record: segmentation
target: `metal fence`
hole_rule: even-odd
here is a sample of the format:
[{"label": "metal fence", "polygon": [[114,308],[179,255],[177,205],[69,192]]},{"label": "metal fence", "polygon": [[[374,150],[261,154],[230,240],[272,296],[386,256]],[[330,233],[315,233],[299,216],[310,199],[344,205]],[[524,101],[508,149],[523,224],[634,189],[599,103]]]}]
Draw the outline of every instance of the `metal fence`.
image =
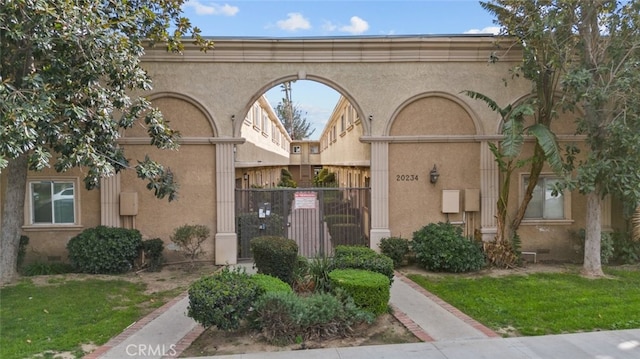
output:
[{"label": "metal fence", "polygon": [[336,245],[368,245],[370,224],[369,216],[370,196],[370,188],[273,188],[271,189],[236,189],[236,231],[238,235],[239,247],[238,259],[251,259],[250,242],[253,238],[261,236],[281,236],[295,240],[298,245],[300,255],[310,258],[320,255],[331,255]]}]

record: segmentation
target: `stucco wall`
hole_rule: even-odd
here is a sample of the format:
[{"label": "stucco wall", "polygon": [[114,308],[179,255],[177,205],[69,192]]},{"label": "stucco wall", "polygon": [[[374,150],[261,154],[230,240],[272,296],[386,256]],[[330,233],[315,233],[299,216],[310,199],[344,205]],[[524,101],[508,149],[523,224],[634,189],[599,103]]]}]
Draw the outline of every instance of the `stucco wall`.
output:
[{"label": "stucco wall", "polygon": [[[25,227],[23,227],[24,234],[29,237],[29,244],[25,259],[25,263],[37,261],[47,262],[52,261],[56,262],[68,260],[66,246],[69,240],[85,229],[96,226],[100,224],[100,189],[95,189],[90,191],[86,189],[82,181],[84,177],[82,169],[73,169],[60,175],[54,169],[46,169],[41,172],[28,171],[28,180],[49,180],[53,179],[62,180],[71,180],[75,182],[79,197],[76,210],[76,216],[77,226],[57,225],[39,225],[29,226],[28,221],[29,211],[25,210]],[[26,201],[30,201],[28,189]]]}]

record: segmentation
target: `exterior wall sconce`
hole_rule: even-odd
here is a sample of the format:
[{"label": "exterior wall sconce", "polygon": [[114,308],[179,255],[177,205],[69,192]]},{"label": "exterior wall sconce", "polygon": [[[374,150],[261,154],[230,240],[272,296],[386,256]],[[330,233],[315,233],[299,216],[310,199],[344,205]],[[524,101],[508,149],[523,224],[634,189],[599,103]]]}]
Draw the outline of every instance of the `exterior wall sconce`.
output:
[{"label": "exterior wall sconce", "polygon": [[437,181],[440,175],[437,170],[435,163],[431,171],[430,172],[430,182],[434,185]]}]

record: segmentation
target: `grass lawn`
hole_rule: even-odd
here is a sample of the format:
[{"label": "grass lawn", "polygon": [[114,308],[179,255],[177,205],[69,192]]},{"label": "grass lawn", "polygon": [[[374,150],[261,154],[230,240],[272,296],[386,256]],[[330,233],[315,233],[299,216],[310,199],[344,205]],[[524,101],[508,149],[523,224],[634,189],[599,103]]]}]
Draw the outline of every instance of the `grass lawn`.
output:
[{"label": "grass lawn", "polygon": [[166,301],[163,294],[144,295],[145,285],[119,280],[104,280],[92,279],[80,280],[50,279],[48,285],[36,286],[28,278],[16,285],[0,288],[0,358],[6,359],[30,357],[35,354],[51,350],[56,352],[69,351],[78,357],[84,355],[79,345],[89,343],[99,345],[103,344],[148,312],[161,305]]},{"label": "grass lawn", "polygon": [[476,277],[445,275],[437,278],[414,274],[408,275],[410,279],[473,318],[496,331],[500,331],[510,327],[514,328],[517,334],[527,336],[601,330],[640,328],[640,270],[631,270],[609,269],[604,271],[612,278],[586,279],[577,274],[541,273],[525,275],[509,275],[502,277]]}]

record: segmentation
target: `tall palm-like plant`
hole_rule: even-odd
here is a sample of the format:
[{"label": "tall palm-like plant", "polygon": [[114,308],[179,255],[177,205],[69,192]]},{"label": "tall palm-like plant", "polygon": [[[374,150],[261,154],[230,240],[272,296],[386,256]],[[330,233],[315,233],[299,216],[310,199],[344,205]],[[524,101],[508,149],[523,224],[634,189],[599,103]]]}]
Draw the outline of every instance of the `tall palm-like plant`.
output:
[{"label": "tall palm-like plant", "polygon": [[[502,138],[498,145],[494,143],[489,143],[490,150],[494,156],[502,175],[497,206],[497,232],[495,242],[486,245],[486,251],[491,263],[498,266],[511,267],[516,265],[519,257],[515,243],[517,228],[521,222],[543,166],[546,161],[554,171],[561,172],[563,168],[561,153],[556,136],[544,123],[536,122],[529,126],[525,126],[525,118],[535,114],[534,104],[526,102],[514,106],[510,104],[503,108],[498,105],[494,100],[487,96],[477,92],[467,90],[463,92],[471,98],[485,102],[491,109],[500,115],[502,123]],[[512,175],[516,169],[522,168],[526,165],[530,165],[530,180],[523,200],[518,208],[517,212],[509,222],[509,197]],[[522,149],[526,136],[533,136],[536,142],[533,154],[528,157],[522,157]]]}]

